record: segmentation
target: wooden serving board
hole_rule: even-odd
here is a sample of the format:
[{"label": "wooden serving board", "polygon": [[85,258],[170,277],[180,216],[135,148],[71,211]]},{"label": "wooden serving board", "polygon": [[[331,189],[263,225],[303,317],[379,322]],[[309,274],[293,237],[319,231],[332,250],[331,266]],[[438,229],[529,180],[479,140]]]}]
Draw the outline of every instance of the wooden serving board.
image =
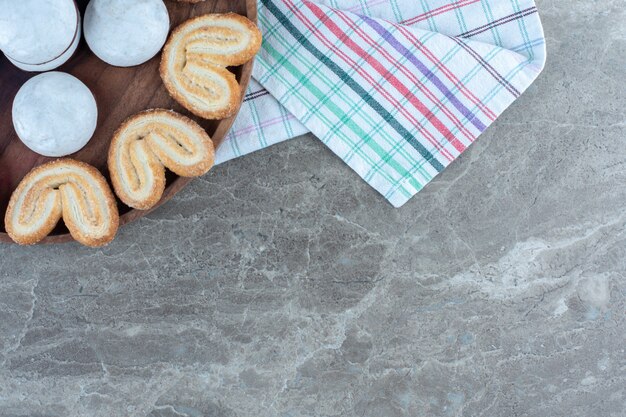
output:
[{"label": "wooden serving board", "polygon": [[[159,73],[160,54],[145,64],[130,68],[117,68],[104,63],[91,52],[83,39],[75,56],[58,70],[74,75],[88,86],[96,98],[99,113],[97,130],[87,146],[69,157],[89,163],[96,167],[108,178],[106,157],[111,138],[114,132],[126,118],[143,110],[153,108],[173,109],[192,118],[205,128],[218,148],[234,121],[234,117],[219,121],[207,121],[195,117],[170,98],[162,83]],[[12,242],[4,230],[4,217],[10,196],[21,180],[32,168],[53,159],[41,156],[29,150],[18,138],[12,123],[12,104],[17,91],[27,80],[37,74],[23,72],[16,68],[0,53],[0,242]],[[171,29],[191,17],[209,13],[236,12],[256,21],[257,17],[256,0],[208,0],[194,4],[165,0],[170,15]],[[163,196],[157,207],[169,200],[191,180],[179,177],[168,171],[167,186]],[[118,201],[121,226],[143,216],[149,212],[132,209]],[[59,243],[73,240],[61,220],[58,226],[42,243]],[[252,63],[233,69],[244,92],[251,77]],[[78,0],[77,3],[83,16],[89,0]]]}]

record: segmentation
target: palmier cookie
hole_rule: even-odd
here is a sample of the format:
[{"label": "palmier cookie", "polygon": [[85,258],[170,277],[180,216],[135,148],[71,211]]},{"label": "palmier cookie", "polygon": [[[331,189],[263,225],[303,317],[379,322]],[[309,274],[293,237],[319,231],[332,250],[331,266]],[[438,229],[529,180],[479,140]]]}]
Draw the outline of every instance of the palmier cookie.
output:
[{"label": "palmier cookie", "polygon": [[127,205],[137,209],[146,210],[154,207],[161,198],[165,188],[165,166],[180,176],[191,177],[203,175],[213,166],[215,153],[212,141],[206,132],[195,122],[179,114],[168,110],[156,109],[142,112],[128,119],[115,133],[109,149],[108,164],[111,179],[115,193]]},{"label": "palmier cookie", "polygon": [[17,243],[25,245],[34,244],[40,241],[50,233],[62,217],[73,238],[82,244],[93,247],[103,246],[113,240],[119,225],[119,215],[115,199],[105,179],[97,169],[85,163],[70,159],[59,159],[34,168],[20,183],[11,196],[5,218],[5,225],[8,235]]},{"label": "palmier cookie", "polygon": [[174,99],[197,116],[207,119],[222,119],[232,116],[236,111],[241,100],[242,92],[234,74],[225,67],[241,65],[251,60],[260,48],[262,40],[261,32],[252,21],[237,13],[203,15],[189,20],[173,31],[163,51],[160,69],[160,73],[167,90]]}]

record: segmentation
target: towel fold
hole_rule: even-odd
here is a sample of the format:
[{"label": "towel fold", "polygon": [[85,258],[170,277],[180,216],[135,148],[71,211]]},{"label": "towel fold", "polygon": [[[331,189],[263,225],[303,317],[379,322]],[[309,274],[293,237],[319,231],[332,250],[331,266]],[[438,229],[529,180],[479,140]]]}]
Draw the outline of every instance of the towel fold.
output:
[{"label": "towel fold", "polygon": [[235,124],[218,153],[219,163],[310,131],[396,207],[404,204],[463,152],[537,77],[545,64],[545,41],[536,6],[531,0],[318,0],[259,0],[259,23],[264,35],[264,43],[255,63],[254,78],[246,94],[244,104]]}]

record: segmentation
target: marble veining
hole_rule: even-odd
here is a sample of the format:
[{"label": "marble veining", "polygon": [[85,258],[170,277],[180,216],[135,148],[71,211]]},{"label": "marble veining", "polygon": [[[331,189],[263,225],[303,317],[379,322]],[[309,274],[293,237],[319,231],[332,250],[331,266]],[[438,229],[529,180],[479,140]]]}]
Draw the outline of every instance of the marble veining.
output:
[{"label": "marble veining", "polygon": [[515,416],[620,417],[626,415],[626,283],[626,155],[624,70],[626,66],[626,9],[622,0],[572,1],[541,0],[537,2],[545,24],[549,55],[547,67],[536,83],[456,162],[402,209],[393,209],[319,142],[306,136],[225,164],[198,180],[167,205],[122,231],[115,242],[102,250],[90,250],[75,244],[26,248],[0,245],[0,416],[147,416],[151,417],[338,416]]}]

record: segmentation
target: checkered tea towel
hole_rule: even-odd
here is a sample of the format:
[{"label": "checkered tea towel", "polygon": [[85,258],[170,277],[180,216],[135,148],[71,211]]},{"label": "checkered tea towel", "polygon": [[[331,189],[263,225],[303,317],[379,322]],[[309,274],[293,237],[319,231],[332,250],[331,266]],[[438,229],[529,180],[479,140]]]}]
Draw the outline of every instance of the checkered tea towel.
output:
[{"label": "checkered tea towel", "polygon": [[396,207],[404,204],[464,151],[538,76],[545,63],[545,40],[534,0],[259,0],[259,21],[265,40],[255,63],[254,77],[238,120],[218,153],[218,161],[224,161],[310,131]]}]

